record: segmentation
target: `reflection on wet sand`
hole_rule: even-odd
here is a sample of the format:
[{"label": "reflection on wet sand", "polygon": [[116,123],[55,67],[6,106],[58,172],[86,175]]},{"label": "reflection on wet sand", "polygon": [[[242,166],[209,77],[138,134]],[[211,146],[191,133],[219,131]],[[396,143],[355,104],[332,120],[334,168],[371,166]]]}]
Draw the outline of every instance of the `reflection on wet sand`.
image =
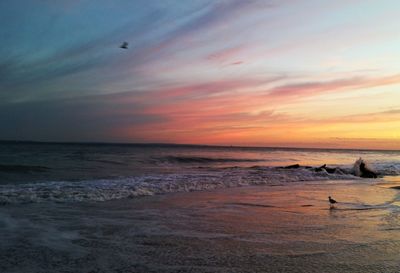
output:
[{"label": "reflection on wet sand", "polygon": [[[0,268],[3,272],[11,271],[22,272],[29,267],[29,272],[51,272],[56,269],[68,272],[366,272],[398,272],[400,256],[400,209],[397,205],[398,191],[370,181],[326,182],[294,183],[286,186],[262,187],[249,187],[203,192],[184,193],[100,203],[82,204],[61,204],[50,206],[43,204],[15,207],[8,223],[0,226],[1,240],[9,242],[0,246],[2,261]],[[335,209],[329,209],[328,195],[333,195],[338,202]],[[16,266],[14,261],[24,261],[25,266]],[[9,215],[5,207],[0,212],[4,215]],[[35,214],[40,209],[41,215]],[[52,268],[49,264],[58,265]]]}]

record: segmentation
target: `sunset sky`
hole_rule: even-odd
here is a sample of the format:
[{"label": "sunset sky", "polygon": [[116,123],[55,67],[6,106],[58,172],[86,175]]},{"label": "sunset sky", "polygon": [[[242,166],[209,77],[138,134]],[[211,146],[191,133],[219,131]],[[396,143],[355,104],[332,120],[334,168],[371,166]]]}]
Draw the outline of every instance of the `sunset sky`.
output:
[{"label": "sunset sky", "polygon": [[[284,146],[307,147],[400,149],[400,2],[396,0],[344,0],[340,1],[308,0],[275,1],[261,0],[193,0],[189,1],[153,0],[73,0],[65,1],[43,0],[0,0],[0,139],[52,141],[149,142],[258,146]],[[127,50],[119,48],[123,41],[130,43]]]}]

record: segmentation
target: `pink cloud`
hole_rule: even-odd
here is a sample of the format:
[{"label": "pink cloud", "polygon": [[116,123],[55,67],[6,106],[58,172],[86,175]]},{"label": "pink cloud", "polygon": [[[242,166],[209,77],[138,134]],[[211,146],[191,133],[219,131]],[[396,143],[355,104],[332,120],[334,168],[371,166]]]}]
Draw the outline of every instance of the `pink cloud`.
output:
[{"label": "pink cloud", "polygon": [[395,121],[400,118],[400,111],[396,109],[387,111],[321,119],[314,119],[309,117],[293,116],[273,110],[287,103],[292,103],[304,98],[330,92],[341,92],[352,89],[360,89],[400,83],[400,75],[379,78],[353,78],[322,82],[313,82],[284,85],[262,91],[257,91],[265,82],[258,80],[231,80],[183,86],[162,88],[158,90],[138,93],[132,92],[112,95],[108,95],[115,105],[119,105],[121,109],[115,109],[120,115],[129,116],[130,111],[134,115],[141,115],[151,117],[164,117],[148,123],[136,124],[132,127],[126,126],[116,129],[112,133],[152,141],[164,141],[188,143],[223,143],[223,140],[247,141],[274,140],[287,141],[292,137],[300,136],[305,137],[304,129],[311,130],[322,126],[378,122]]},{"label": "pink cloud", "polygon": [[243,46],[235,46],[237,47],[226,48],[224,49],[208,55],[206,58],[207,60],[221,64],[222,63],[232,62],[235,58],[236,60],[240,52],[244,50]]},{"label": "pink cloud", "polygon": [[286,85],[277,87],[266,91],[265,98],[272,98],[276,97],[281,98],[293,98],[293,99],[312,96],[324,93],[343,91],[381,86],[396,84],[400,83],[400,74],[395,75],[377,78],[367,78],[357,77],[345,79],[340,79],[331,81],[321,82],[310,82]]}]

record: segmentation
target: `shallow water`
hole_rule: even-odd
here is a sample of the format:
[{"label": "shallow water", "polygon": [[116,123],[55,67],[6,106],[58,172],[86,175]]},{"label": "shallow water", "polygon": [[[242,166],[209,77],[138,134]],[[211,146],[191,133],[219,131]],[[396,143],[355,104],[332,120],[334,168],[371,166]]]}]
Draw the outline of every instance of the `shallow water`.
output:
[{"label": "shallow water", "polygon": [[[201,192],[182,193],[103,202],[57,203],[12,204],[0,207],[0,272],[7,272],[313,272],[400,272],[400,222],[399,191],[371,180],[357,181],[321,181],[292,183],[287,185],[248,187]],[[331,195],[340,202],[335,209],[329,210],[327,195]]]}]

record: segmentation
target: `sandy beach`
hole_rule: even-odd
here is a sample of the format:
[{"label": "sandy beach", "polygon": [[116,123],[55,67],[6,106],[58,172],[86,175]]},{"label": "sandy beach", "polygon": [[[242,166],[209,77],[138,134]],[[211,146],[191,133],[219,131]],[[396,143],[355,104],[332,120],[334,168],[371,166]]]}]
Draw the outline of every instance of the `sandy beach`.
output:
[{"label": "sandy beach", "polygon": [[[400,265],[400,228],[398,190],[391,188],[397,181],[382,181],[363,180],[359,181],[339,181],[301,182],[275,186],[254,186],[202,192],[180,193],[104,202],[47,204],[46,203],[7,205],[0,208],[1,272],[309,272],[398,272]],[[340,203],[331,211],[327,201],[328,195],[335,197]]]}]

